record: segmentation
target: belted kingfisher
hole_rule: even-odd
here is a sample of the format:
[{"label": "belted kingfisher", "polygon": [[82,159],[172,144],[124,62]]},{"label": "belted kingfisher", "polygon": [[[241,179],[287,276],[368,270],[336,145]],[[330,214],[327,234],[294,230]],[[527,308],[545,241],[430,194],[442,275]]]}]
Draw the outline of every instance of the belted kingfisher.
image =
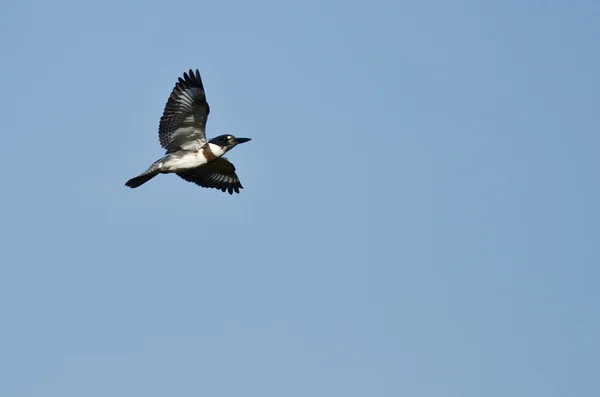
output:
[{"label": "belted kingfisher", "polygon": [[230,194],[239,193],[239,189],[243,188],[235,171],[234,165],[222,156],[237,145],[252,140],[248,138],[237,138],[232,135],[220,135],[206,142],[205,128],[210,109],[206,100],[204,87],[198,69],[194,73],[190,68],[189,73],[183,73],[183,78],[179,78],[166,104],[159,126],[159,140],[162,147],[166,149],[166,156],[156,161],[143,173],[127,181],[125,185],[131,188],[137,188],[160,173],[176,173],[180,178],[206,188],[215,188]]}]

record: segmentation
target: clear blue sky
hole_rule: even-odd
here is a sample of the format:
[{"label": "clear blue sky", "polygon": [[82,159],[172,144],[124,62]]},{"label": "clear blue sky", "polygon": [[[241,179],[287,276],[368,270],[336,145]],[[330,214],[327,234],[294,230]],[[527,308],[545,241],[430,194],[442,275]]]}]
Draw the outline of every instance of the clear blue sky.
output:
[{"label": "clear blue sky", "polygon": [[[462,397],[599,396],[600,352],[600,217],[599,204],[600,2],[596,1],[258,1],[7,1],[0,6],[0,98],[3,163],[0,216],[0,395],[8,397],[204,396],[311,397],[391,396]],[[158,120],[177,77],[190,68],[200,68],[212,109],[207,135],[229,133],[254,139],[229,154],[246,189],[234,197],[187,183],[172,175],[162,176],[133,191],[123,185],[163,154],[157,139]]]}]

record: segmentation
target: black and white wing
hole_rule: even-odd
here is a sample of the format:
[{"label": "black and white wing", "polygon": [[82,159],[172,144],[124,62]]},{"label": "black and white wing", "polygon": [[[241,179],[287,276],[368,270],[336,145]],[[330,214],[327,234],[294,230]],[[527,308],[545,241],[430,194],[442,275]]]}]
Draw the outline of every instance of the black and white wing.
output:
[{"label": "black and white wing", "polygon": [[221,157],[205,165],[186,171],[177,173],[178,176],[185,180],[206,188],[215,188],[224,192],[228,191],[232,195],[234,191],[239,194],[239,189],[243,188],[238,177],[235,172],[235,168],[233,164],[229,162],[226,158]]},{"label": "black and white wing", "polygon": [[206,143],[205,128],[210,109],[207,102],[202,81],[198,70],[194,72],[190,69],[189,73],[184,73],[183,78],[179,78],[165,107],[163,115],[160,120],[159,131],[159,140],[161,145],[169,153],[183,149],[190,150],[198,149]]}]

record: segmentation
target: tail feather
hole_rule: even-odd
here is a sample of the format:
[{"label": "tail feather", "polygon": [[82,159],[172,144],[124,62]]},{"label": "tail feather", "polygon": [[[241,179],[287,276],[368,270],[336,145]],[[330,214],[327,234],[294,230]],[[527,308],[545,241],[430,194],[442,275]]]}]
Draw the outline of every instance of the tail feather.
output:
[{"label": "tail feather", "polygon": [[170,156],[166,156],[154,162],[146,171],[139,175],[129,180],[125,183],[126,186],[132,188],[136,188],[147,182],[153,178],[161,172],[164,160]]},{"label": "tail feather", "polygon": [[140,186],[145,183],[159,174],[159,171],[154,171],[148,172],[148,171],[140,175],[130,179],[125,183],[126,186],[132,188],[136,188]]}]

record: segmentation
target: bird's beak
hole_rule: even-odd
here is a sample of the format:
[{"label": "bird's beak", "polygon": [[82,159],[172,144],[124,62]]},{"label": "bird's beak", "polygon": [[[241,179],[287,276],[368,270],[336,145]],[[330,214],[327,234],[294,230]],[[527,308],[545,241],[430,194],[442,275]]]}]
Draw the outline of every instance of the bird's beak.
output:
[{"label": "bird's beak", "polygon": [[235,138],[234,141],[234,143],[239,144],[247,142],[251,140],[250,138]]}]

